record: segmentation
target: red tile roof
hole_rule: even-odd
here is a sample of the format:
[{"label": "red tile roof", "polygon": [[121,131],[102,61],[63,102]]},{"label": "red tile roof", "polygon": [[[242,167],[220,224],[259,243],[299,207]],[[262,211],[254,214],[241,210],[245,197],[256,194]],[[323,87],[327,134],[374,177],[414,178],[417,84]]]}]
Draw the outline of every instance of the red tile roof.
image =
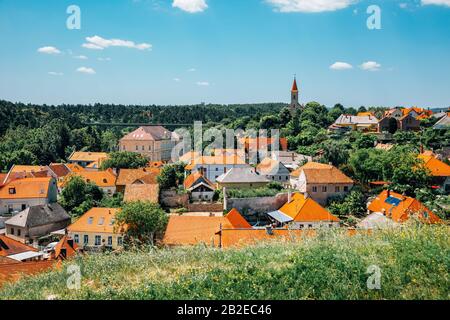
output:
[{"label": "red tile roof", "polygon": [[6,257],[12,255],[19,254],[25,252],[31,251],[33,252],[37,252],[38,250],[30,246],[24,244],[18,241],[12,239],[4,235],[0,235],[0,256]]}]

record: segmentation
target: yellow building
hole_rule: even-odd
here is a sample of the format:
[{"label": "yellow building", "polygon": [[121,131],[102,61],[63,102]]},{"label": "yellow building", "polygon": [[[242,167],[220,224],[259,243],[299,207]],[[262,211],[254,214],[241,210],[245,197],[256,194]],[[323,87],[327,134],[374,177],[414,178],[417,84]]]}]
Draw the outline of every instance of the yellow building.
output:
[{"label": "yellow building", "polygon": [[116,249],[123,246],[123,229],[122,229],[115,225],[115,216],[120,209],[114,208],[92,208],[83,215],[75,222],[68,227],[68,231],[70,236],[78,246],[87,249],[100,249],[105,248]]}]

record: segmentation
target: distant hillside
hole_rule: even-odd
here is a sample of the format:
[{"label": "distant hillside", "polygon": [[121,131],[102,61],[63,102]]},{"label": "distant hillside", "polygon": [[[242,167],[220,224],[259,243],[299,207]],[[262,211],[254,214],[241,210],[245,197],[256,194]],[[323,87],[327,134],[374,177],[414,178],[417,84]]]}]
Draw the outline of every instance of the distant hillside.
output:
[{"label": "distant hillside", "polygon": [[[66,263],[63,270],[24,279],[18,283],[5,286],[0,292],[1,299],[46,299],[51,296],[58,299],[445,299],[449,298],[450,243],[447,226],[410,226],[401,230],[380,232],[370,236],[359,235],[352,237],[345,236],[339,231],[325,232],[317,237],[290,244],[282,243],[263,244],[238,250],[221,250],[202,247],[168,249],[145,252],[131,252],[120,254],[108,254],[88,256]],[[81,291],[69,290],[66,286],[67,275],[66,268],[71,263],[80,264],[83,277]],[[381,272],[381,290],[371,290],[367,289],[368,270],[369,266],[378,266]]]}]

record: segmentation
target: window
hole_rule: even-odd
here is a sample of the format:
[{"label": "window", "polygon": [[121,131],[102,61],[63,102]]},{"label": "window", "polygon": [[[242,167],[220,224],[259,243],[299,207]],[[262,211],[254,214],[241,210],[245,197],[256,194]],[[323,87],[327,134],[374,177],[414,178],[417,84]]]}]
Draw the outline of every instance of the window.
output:
[{"label": "window", "polygon": [[123,238],[121,237],[119,237],[118,236],[117,241],[118,246],[122,246],[123,242]]},{"label": "window", "polygon": [[20,238],[21,234],[21,229],[18,229],[17,232],[17,236],[19,236]]},{"label": "window", "polygon": [[313,226],[314,225],[310,224],[309,223],[308,228],[313,228]]},{"label": "window", "polygon": [[88,235],[84,235],[84,240],[83,238],[84,242],[83,240],[84,245],[88,245],[89,241],[89,236]]},{"label": "window", "polygon": [[219,169],[220,168],[216,167],[216,171],[219,171]]},{"label": "window", "polygon": [[16,189],[14,188],[9,188],[9,194],[16,194]]},{"label": "window", "polygon": [[9,214],[13,213],[13,205],[8,205],[8,212]]},{"label": "window", "polygon": [[112,246],[112,242],[113,240],[112,236],[108,236],[108,246]]},{"label": "window", "polygon": [[14,235],[14,228],[11,228],[10,230],[10,234],[13,235]]},{"label": "window", "polygon": [[145,146],[142,146],[142,151],[145,151]]},{"label": "window", "polygon": [[139,149],[139,148],[136,144],[136,151],[140,150]]},{"label": "window", "polygon": [[329,227],[332,228],[333,226],[333,224],[329,224]]},{"label": "window", "polygon": [[80,235],[76,234],[74,236],[74,242],[78,244],[79,242],[79,236]]},{"label": "window", "polygon": [[26,204],[22,204],[21,209],[22,207],[22,211],[26,209]]},{"label": "window", "polygon": [[348,192],[349,191],[349,187],[348,186],[344,186],[344,192]]},{"label": "window", "polygon": [[317,186],[313,186],[312,188],[312,192],[317,192],[318,188],[317,190]]},{"label": "window", "polygon": [[322,186],[322,192],[327,192],[327,187],[326,186]]},{"label": "window", "polygon": [[96,246],[100,246],[101,244],[101,236],[97,235],[95,237],[95,244]]},{"label": "window", "polygon": [[89,217],[88,219],[88,223],[90,226],[93,222],[93,217]]},{"label": "window", "polygon": [[101,217],[98,222],[98,225],[103,225],[104,223],[104,217]]},{"label": "window", "polygon": [[340,187],[338,186],[335,187],[335,191],[336,193],[340,192]]},{"label": "window", "polygon": [[113,226],[115,222],[115,220],[113,217],[110,221],[110,224],[108,225]]}]

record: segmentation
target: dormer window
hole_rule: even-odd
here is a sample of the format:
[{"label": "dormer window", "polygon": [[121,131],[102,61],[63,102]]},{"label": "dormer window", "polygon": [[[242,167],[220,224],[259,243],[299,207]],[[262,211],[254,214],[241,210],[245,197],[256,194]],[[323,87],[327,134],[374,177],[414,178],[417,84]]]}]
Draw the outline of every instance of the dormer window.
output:
[{"label": "dormer window", "polygon": [[9,194],[16,194],[16,189],[14,188],[9,188]]},{"label": "dormer window", "polygon": [[88,219],[88,223],[90,226],[93,222],[93,217],[89,217]]},{"label": "dormer window", "polygon": [[107,183],[107,179],[103,179],[103,183]]},{"label": "dormer window", "polygon": [[104,223],[104,217],[101,217],[99,220],[98,225],[103,225]]}]

